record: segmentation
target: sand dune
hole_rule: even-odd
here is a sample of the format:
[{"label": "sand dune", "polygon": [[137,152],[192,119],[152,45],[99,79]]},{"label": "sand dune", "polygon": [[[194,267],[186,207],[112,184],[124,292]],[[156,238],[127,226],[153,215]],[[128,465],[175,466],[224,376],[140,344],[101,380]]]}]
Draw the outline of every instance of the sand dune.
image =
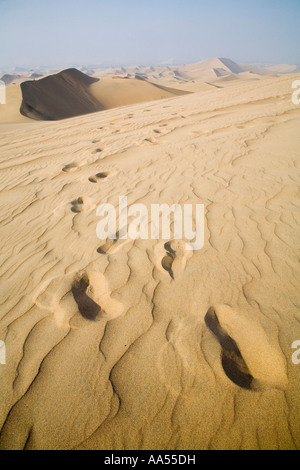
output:
[{"label": "sand dune", "polygon": [[68,69],[61,72],[45,68],[39,68],[28,71],[18,68],[3,75],[3,79],[8,86],[9,97],[6,108],[0,108],[0,123],[26,122],[26,118],[41,120],[58,120],[121,106],[171,97],[191,92],[207,91],[211,86],[220,87],[231,86],[236,79],[258,80],[262,77],[278,72],[286,73],[299,71],[295,65],[282,65],[266,67],[238,64],[230,59],[215,57],[191,64],[172,66],[152,66],[144,67],[136,66],[102,69],[83,67],[76,69]]},{"label": "sand dune", "polygon": [[76,69],[68,69],[57,74],[49,76],[39,80],[29,81],[21,83],[22,97],[22,102],[20,110],[21,114],[34,119],[43,120],[59,120],[103,110],[135,103],[155,100],[180,95],[187,93],[182,91],[167,89],[148,83],[141,83],[137,80],[128,80],[124,79],[114,80],[100,80],[96,78],[90,77]]},{"label": "sand dune", "polygon": [[284,64],[277,64],[279,65],[269,66],[266,68],[272,73],[285,73],[289,74],[294,73],[298,73],[300,72],[300,68],[296,65]]},{"label": "sand dune", "polygon": [[22,100],[22,94],[21,90],[20,85],[12,85],[10,86],[6,86],[6,104],[0,106],[0,124],[6,124],[23,122],[30,122],[31,120],[20,113],[20,107]]},{"label": "sand dune", "polygon": [[89,86],[99,79],[90,77],[75,69],[68,69],[55,75],[49,76],[39,80],[28,81],[21,83],[22,101],[20,111],[23,115],[34,119],[49,120],[57,120],[102,110],[103,109],[92,97],[89,92]]},{"label": "sand dune", "polygon": [[188,91],[199,91],[199,86],[207,81],[212,83],[222,77],[226,77],[245,78],[246,75],[249,79],[273,74],[275,70],[279,72],[281,71],[293,73],[298,71],[296,66],[282,65],[271,67],[261,67],[249,64],[238,64],[230,59],[214,57],[193,64],[146,67],[128,67],[120,69],[94,70],[93,76],[104,78],[115,76],[131,78],[136,77],[142,78],[151,82],[165,85]]},{"label": "sand dune", "polygon": [[21,77],[18,75],[5,74],[1,77],[1,81],[2,81],[7,85],[8,85],[15,81],[16,80],[17,80]]},{"label": "sand dune", "polygon": [[[299,216],[299,108],[291,102],[291,82],[300,76],[286,75],[278,77],[263,77],[254,81],[239,79],[228,87],[204,86],[201,92],[179,96],[172,95],[163,100],[126,105],[126,97],[117,96],[118,82],[101,80],[89,87],[96,102],[102,91],[111,99],[102,106],[115,106],[120,98],[124,106],[56,122],[31,122],[13,127],[0,126],[1,149],[0,170],[1,230],[1,299],[0,338],[6,344],[6,366],[0,364],[0,449],[300,449],[300,428],[299,367],[291,363],[292,343],[300,338]],[[205,242],[202,251],[186,251],[185,239],[175,240],[172,233],[168,239],[151,240],[111,239],[99,240],[96,235],[98,205],[106,202],[117,206],[120,195],[127,196],[129,204],[205,204]],[[141,100],[150,89],[161,97],[162,90],[145,82],[128,80],[126,92],[134,96],[133,86]]]},{"label": "sand dune", "polygon": [[113,79],[103,79],[98,82],[93,84],[90,88],[92,94],[105,109],[109,109],[121,106],[143,102],[148,102],[188,94],[188,92],[154,84],[136,79],[130,79],[117,78]]}]

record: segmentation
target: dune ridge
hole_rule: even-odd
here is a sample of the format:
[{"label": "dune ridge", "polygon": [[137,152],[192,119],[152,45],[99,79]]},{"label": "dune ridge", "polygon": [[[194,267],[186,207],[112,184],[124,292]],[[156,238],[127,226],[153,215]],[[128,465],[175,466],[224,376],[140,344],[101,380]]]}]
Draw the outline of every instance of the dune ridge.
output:
[{"label": "dune ridge", "polygon": [[[295,75],[262,77],[259,81],[238,80],[233,87],[207,87],[201,92],[106,110],[57,122],[34,122],[9,128],[1,126],[0,190],[1,210],[0,264],[1,292],[0,339],[6,343],[7,364],[0,367],[0,449],[7,449],[166,449],[281,449],[300,449],[300,430],[299,367],[291,363],[292,343],[300,338],[299,215],[299,135],[300,111],[291,101],[291,85]],[[143,203],[148,209],[152,203],[205,204],[205,244],[202,250],[190,252],[185,251],[185,240],[165,240],[97,239],[97,205],[108,202],[116,207],[120,195],[128,196],[128,204]]]},{"label": "dune ridge", "polygon": [[138,102],[151,100],[186,94],[187,92],[169,89],[148,83],[141,83],[136,80],[128,80],[124,79],[114,80],[107,80],[101,81],[97,78],[88,76],[76,69],[68,69],[53,75],[38,80],[26,81],[21,83],[22,101],[20,110],[21,114],[27,117],[38,120],[59,120],[91,113]]}]

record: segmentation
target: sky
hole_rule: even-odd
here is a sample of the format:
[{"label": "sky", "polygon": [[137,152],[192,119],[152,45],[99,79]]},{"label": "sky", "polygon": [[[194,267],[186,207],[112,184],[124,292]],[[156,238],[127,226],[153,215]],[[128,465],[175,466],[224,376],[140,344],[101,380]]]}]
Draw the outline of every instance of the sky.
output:
[{"label": "sky", "polygon": [[265,65],[284,63],[300,65],[300,0],[98,0],[0,0],[0,69],[4,70],[13,67],[33,68],[40,66],[80,66],[97,65],[108,66],[131,65],[155,65],[192,63],[212,57],[226,57],[238,62]]}]

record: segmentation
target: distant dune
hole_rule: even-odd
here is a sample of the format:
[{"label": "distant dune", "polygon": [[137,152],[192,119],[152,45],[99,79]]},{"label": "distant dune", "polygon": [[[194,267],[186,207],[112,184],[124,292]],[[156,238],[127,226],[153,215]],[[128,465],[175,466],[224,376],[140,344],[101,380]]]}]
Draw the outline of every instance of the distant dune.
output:
[{"label": "distant dune", "polygon": [[36,120],[58,120],[78,116],[116,107],[186,94],[187,92],[170,89],[149,83],[134,79],[108,79],[101,81],[97,78],[91,77],[83,73],[76,69],[68,69],[53,75],[48,76],[39,80],[34,80],[26,81],[21,84],[22,100],[20,111],[23,115]]},{"label": "distant dune", "polygon": [[7,85],[8,85],[12,83],[16,80],[20,78],[20,76],[19,75],[5,74],[1,77],[1,80]]},{"label": "distant dune", "polygon": [[278,64],[280,65],[271,66],[267,67],[267,71],[268,70],[272,73],[282,73],[287,74],[294,73],[298,73],[300,72],[300,68],[296,65],[282,64]]},{"label": "distant dune", "polygon": [[93,76],[100,78],[110,78],[116,75],[130,78],[134,77],[145,80],[149,82],[192,92],[203,91],[205,83],[216,84],[224,77],[226,78],[224,86],[230,86],[232,79],[239,79],[256,80],[264,76],[272,75],[274,73],[296,73],[300,70],[294,65],[282,65],[266,67],[248,64],[239,64],[228,58],[214,57],[190,64],[143,67],[133,66],[121,69],[117,68],[111,68],[106,70],[94,68]]}]

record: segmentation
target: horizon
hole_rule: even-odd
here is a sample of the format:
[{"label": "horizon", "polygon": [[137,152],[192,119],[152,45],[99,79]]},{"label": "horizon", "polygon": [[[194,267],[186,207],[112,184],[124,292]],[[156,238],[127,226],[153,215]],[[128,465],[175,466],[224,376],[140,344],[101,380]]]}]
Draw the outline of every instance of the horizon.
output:
[{"label": "horizon", "polygon": [[19,0],[14,1],[0,0],[0,12],[2,20],[0,39],[5,46],[2,50],[0,65],[2,71],[20,68],[28,70],[37,68],[78,67],[91,67],[96,65],[100,68],[141,66],[157,66],[191,64],[214,57],[229,58],[237,63],[267,66],[282,64],[300,65],[298,30],[298,19],[300,15],[300,5],[297,0],[275,1],[268,0],[248,2],[214,0],[208,4],[201,0],[187,0],[184,4],[178,0],[169,0],[145,2],[130,0],[125,4],[119,0],[108,2],[100,0],[54,1],[50,4],[42,0],[28,0],[25,4]]},{"label": "horizon", "polygon": [[46,65],[48,64],[36,65],[27,68],[17,66],[4,69],[0,69],[1,74],[9,74],[14,73],[19,74],[31,72],[48,70],[52,73],[54,73],[73,68],[78,69],[82,68],[83,69],[105,70],[110,69],[138,67],[142,69],[153,66],[159,68],[180,66],[197,64],[203,62],[213,59],[226,60],[230,60],[238,65],[246,65],[264,68],[283,65],[300,67],[300,63],[288,63],[287,61],[279,63],[278,62],[268,63],[254,62],[250,63],[245,61],[243,62],[238,62],[229,57],[216,57],[209,57],[190,63],[172,63],[146,64],[148,63],[140,64],[119,64],[115,65],[105,64],[85,64],[75,63],[66,65],[62,64]]}]

